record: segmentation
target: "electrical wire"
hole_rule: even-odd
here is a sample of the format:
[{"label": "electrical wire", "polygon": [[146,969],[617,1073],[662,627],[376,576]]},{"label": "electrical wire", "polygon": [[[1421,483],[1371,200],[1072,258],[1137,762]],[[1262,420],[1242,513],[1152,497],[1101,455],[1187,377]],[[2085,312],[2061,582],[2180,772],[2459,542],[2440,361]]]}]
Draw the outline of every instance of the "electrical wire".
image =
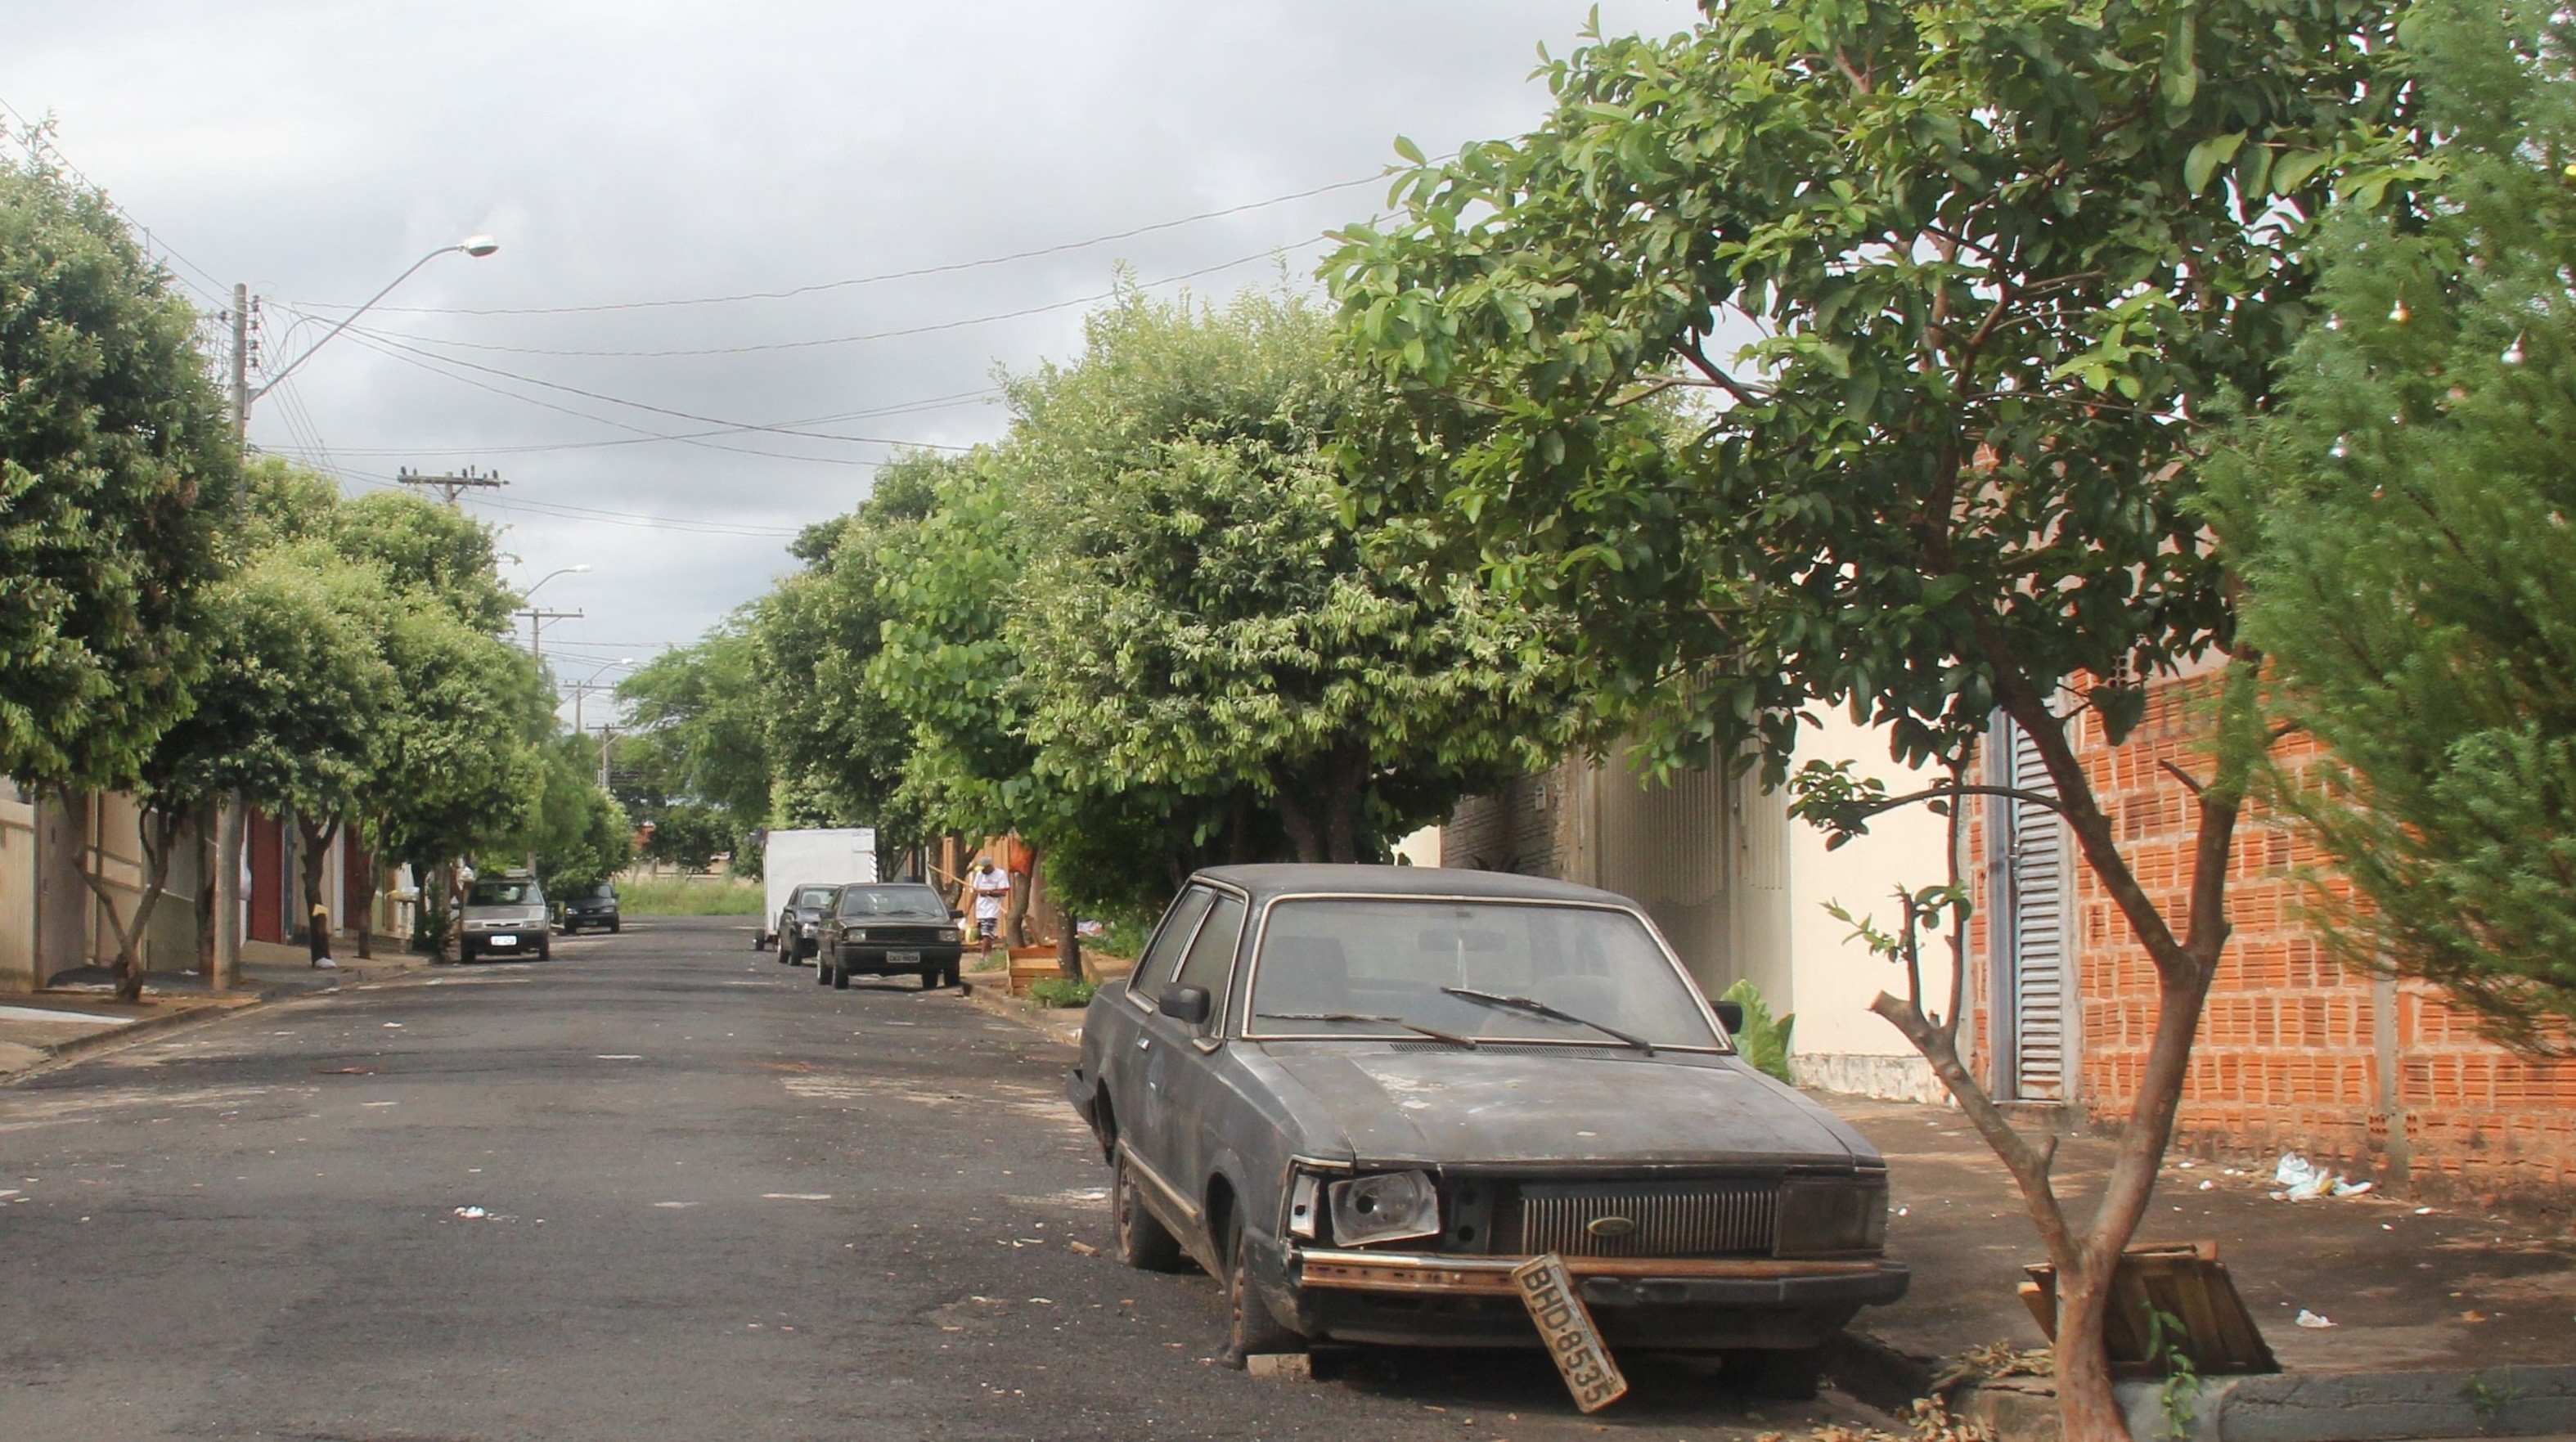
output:
[{"label": "electrical wire", "polygon": [[[351,329],[389,343],[404,342],[448,349],[567,358],[662,359],[716,357],[810,349],[917,336],[1042,314],[1116,298],[1122,290],[1116,289],[1010,311],[892,330],[790,341],[760,342],[732,346],[625,350],[545,348],[460,340],[356,327]],[[1320,236],[1146,283],[1141,288],[1156,288],[1287,255],[1326,241]]]},{"label": "electrical wire", "polygon": [[40,147],[25,137],[45,133],[4,97],[0,97],[0,113],[5,113],[20,129],[19,145],[35,160],[42,161],[48,156],[78,182],[97,194],[142,237],[147,254],[155,250],[201,277],[215,289],[211,291],[173,270],[171,276],[220,308],[230,303],[223,293],[225,283],[155,236],[151,229],[108,194],[107,190],[89,177],[48,137]]},{"label": "electrical wire", "polygon": [[[336,447],[337,453],[352,456],[413,456],[429,450],[469,457],[612,448],[668,441],[683,441],[740,433],[733,427],[674,435],[652,434],[593,441],[522,444],[459,448],[445,442],[401,447]],[[838,413],[782,423],[799,426],[895,415],[916,414],[962,406],[997,404],[1003,397],[998,386],[979,390],[862,411]]]},{"label": "electrical wire", "polygon": [[[753,292],[730,295],[553,307],[477,308],[380,306],[375,309],[389,313],[483,316],[580,314],[787,299],[823,292],[884,282],[960,272],[1080,250],[1370,184],[1386,177],[1382,173],[1103,235],[992,257],[810,284],[779,291]],[[313,309],[346,311],[353,308],[345,303],[304,302]]]}]

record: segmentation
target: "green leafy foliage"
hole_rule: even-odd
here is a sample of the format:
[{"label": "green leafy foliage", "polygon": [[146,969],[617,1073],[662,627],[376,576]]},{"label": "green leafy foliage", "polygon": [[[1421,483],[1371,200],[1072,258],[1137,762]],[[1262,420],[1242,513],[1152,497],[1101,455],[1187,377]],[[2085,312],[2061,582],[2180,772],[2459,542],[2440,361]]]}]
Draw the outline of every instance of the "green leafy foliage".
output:
[{"label": "green leafy foliage", "polygon": [[197,315],[142,249],[106,197],[45,168],[0,162],[0,771],[31,787],[134,785],[156,739],[186,711],[209,650],[204,591],[222,572],[221,533],[237,503],[239,467],[222,399],[193,340]]},{"label": "green leafy foliage", "polygon": [[[2396,88],[2380,81],[2394,6],[2285,0],[2067,5],[2029,0],[1879,0],[1879,4],[1734,4],[1672,39],[1601,38],[1546,69],[1558,106],[1542,129],[1400,177],[1398,225],[1351,228],[1330,270],[1350,325],[1440,435],[1468,439],[1447,490],[1380,483],[1373,503],[1447,516],[1503,585],[1578,613],[1581,656],[1605,701],[1644,713],[1676,757],[1709,738],[1757,743],[1781,767],[1808,704],[1835,704],[1887,729],[1902,760],[1960,756],[2009,688],[2046,696],[2078,673],[2153,675],[2225,643],[2233,627],[2226,583],[2193,502],[2207,419],[2270,392],[2278,359],[2303,322],[2302,219],[2385,161]],[[1681,445],[1640,403],[1686,390]],[[2135,720],[2135,701],[2117,695],[2115,725]]]},{"label": "green leafy foliage", "polygon": [[1757,987],[1748,979],[1738,979],[1719,999],[1741,1005],[1745,1024],[1732,1035],[1741,1057],[1758,1070],[1783,1082],[1796,1084],[1789,1065],[1795,1016],[1782,1016],[1775,1019]]},{"label": "green leafy foliage", "polygon": [[2307,332],[2287,372],[2284,406],[2248,426],[2211,507],[2243,546],[2253,597],[2245,628],[2276,663],[2278,708],[2331,749],[2313,775],[2277,777],[2276,796],[2319,842],[2349,891],[2320,880],[2312,896],[2342,959],[2436,982],[2479,1013],[2497,1038],[2528,1048],[2563,1047],[2576,1016],[2576,527],[2576,313],[2566,269],[2576,262],[2576,83],[2565,16],[2535,5],[2430,0],[2407,23],[2439,172],[2380,211],[2352,206],[2320,238],[2318,300],[2337,320]]},{"label": "green leafy foliage", "polygon": [[534,853],[538,877],[549,895],[563,900],[624,870],[634,859],[633,830],[621,805],[597,782],[597,743],[589,737],[567,734],[549,738],[541,747],[542,783],[521,840],[523,850]]},{"label": "green leafy foliage", "polygon": [[1097,982],[1060,977],[1043,977],[1030,982],[1028,998],[1042,1008],[1077,1008],[1087,1006],[1099,988]]}]

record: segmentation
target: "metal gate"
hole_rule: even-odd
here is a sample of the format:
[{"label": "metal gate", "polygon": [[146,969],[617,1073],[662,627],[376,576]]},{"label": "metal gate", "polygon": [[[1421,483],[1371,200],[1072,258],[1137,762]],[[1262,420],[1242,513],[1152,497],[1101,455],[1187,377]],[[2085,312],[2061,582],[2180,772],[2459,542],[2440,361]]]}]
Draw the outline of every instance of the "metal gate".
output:
[{"label": "metal gate", "polygon": [[[2065,834],[2061,816],[2049,807],[2006,797],[2001,806],[2004,851],[1998,911],[2001,941],[1996,980],[1998,1089],[2011,1098],[2029,1100],[2063,1100],[2067,1061],[2068,919]],[[2003,785],[2051,797],[2058,793],[2030,736],[2007,718],[1999,717],[1997,759]]]}]

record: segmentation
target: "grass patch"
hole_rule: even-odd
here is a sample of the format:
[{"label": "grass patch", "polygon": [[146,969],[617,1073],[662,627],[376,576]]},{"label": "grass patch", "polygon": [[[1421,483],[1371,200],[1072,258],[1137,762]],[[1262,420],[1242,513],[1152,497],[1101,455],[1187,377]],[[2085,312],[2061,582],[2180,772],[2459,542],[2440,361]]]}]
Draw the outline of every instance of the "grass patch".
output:
[{"label": "grass patch", "polygon": [[643,878],[619,882],[620,905],[624,913],[642,916],[761,916],[765,909],[765,892],[759,883],[723,877],[703,876]]},{"label": "grass patch", "polygon": [[1098,983],[1088,980],[1077,980],[1061,977],[1046,977],[1033,980],[1028,987],[1028,997],[1042,1007],[1067,1008],[1087,1006],[1098,989]]}]

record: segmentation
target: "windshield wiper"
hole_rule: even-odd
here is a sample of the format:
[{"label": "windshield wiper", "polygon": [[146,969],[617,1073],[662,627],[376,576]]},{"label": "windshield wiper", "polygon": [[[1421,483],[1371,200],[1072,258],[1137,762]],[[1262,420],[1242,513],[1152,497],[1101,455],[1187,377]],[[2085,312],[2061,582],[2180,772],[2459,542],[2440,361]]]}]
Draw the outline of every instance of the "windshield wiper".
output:
[{"label": "windshield wiper", "polygon": [[1525,996],[1497,994],[1466,988],[1445,986],[1439,989],[1446,994],[1495,1006],[1550,1018],[1585,1027],[1612,1037],[1648,1055],[1656,1053],[1653,1044],[1645,1039]]},{"label": "windshield wiper", "polygon": [[1398,1016],[1339,1012],[1303,1013],[1283,1013],[1261,1012],[1259,1016],[1266,1019],[1348,1023],[1370,1023],[1396,1025],[1430,1038],[1469,1049],[1476,1049],[1478,1044],[1475,1040],[1414,1022]]}]

